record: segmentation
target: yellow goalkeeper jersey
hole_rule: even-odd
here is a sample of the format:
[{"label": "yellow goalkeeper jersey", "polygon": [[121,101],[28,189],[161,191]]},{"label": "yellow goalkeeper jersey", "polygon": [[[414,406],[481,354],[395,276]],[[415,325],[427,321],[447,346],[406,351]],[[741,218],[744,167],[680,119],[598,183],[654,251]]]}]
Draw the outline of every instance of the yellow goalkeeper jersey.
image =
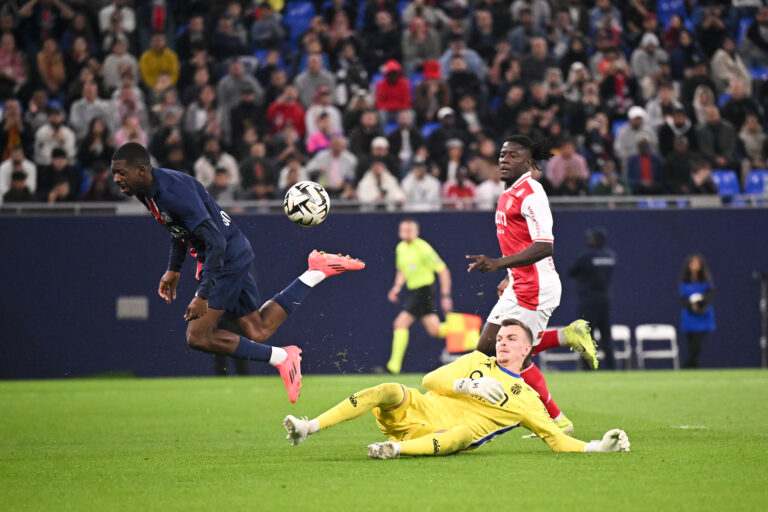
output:
[{"label": "yellow goalkeeper jersey", "polygon": [[[423,380],[423,386],[429,391],[414,403],[431,426],[446,428],[464,425],[473,431],[473,441],[470,448],[479,446],[519,426],[523,426],[539,436],[555,451],[584,451],[584,442],[566,436],[555,424],[548,414],[536,391],[524,382],[521,376],[498,365],[495,357],[489,357],[477,350],[426,375]],[[453,389],[454,380],[462,378],[476,379],[484,376],[493,378],[501,383],[505,391],[505,398],[496,404],[492,404],[484,399],[455,393]]]}]

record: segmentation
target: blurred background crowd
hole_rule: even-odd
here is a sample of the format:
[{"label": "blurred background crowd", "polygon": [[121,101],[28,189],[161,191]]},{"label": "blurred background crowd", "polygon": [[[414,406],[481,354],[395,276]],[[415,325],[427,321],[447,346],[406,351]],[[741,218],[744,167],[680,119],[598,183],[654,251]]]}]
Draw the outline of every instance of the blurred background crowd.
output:
[{"label": "blurred background crowd", "polygon": [[148,146],[156,165],[191,173],[219,200],[265,200],[281,198],[288,186],[305,178],[320,182],[334,198],[397,202],[414,209],[437,209],[446,198],[471,199],[479,206],[492,207],[504,186],[499,180],[497,161],[500,144],[512,133],[551,139],[555,156],[543,165],[540,179],[550,195],[713,194],[724,186],[737,193],[748,188],[751,176],[762,176],[768,157],[765,110],[768,103],[768,8],[761,0],[496,0],[332,1],[10,0],[0,7],[0,197],[4,201],[107,201],[121,199],[111,183],[110,160],[115,147],[132,140]]}]

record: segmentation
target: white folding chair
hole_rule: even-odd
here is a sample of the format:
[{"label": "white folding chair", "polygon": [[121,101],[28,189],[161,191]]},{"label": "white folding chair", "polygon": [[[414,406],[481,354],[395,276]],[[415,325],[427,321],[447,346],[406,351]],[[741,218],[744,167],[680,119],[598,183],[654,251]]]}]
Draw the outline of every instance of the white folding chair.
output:
[{"label": "white folding chair", "polygon": [[[679,351],[677,341],[677,334],[674,326],[667,324],[640,324],[635,329],[635,338],[637,345],[637,353],[638,365],[640,369],[645,369],[645,359],[671,359],[675,370],[679,370]],[[668,348],[650,348],[661,342],[668,342]]]},{"label": "white folding chair", "polygon": [[[612,339],[614,350],[614,357],[617,363],[623,360],[625,369],[631,368],[632,360],[631,329],[627,325],[619,324],[611,326]],[[592,334],[595,341],[600,341],[601,335],[600,330],[593,330]],[[605,357],[604,350],[598,350],[597,355],[598,359],[602,361]]]},{"label": "white folding chair", "polygon": [[[580,362],[581,356],[578,351],[570,351],[568,347],[560,347],[543,351],[538,354],[540,370],[547,371],[549,363],[574,363],[576,369],[582,369]],[[548,326],[546,331],[559,329],[562,327],[554,326]]]}]

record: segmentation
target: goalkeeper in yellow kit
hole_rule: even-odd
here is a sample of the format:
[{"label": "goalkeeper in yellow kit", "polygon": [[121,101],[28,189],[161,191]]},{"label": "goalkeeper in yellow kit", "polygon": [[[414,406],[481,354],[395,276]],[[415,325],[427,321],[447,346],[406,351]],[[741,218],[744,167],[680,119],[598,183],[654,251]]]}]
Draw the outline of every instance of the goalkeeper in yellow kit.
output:
[{"label": "goalkeeper in yellow kit", "polygon": [[532,347],[531,329],[518,320],[508,319],[503,321],[497,336],[495,358],[476,351],[425,375],[422,385],[430,391],[423,395],[419,390],[394,383],[387,383],[355,393],[313,420],[300,419],[288,414],[283,422],[292,446],[300,444],[310,435],[339,423],[359,417],[372,410],[379,426],[389,441],[367,445],[369,456],[385,459],[406,455],[445,455],[477,447],[518,426],[523,426],[538,435],[552,450],[560,452],[604,452],[629,451],[630,444],[625,432],[618,429],[609,430],[600,441],[583,442],[567,436],[552,421],[538,395],[517,373]]}]

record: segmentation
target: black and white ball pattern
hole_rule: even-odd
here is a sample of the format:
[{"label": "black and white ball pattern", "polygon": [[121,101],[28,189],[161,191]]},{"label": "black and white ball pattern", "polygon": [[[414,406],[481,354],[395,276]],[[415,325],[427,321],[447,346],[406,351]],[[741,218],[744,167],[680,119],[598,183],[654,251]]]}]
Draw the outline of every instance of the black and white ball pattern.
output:
[{"label": "black and white ball pattern", "polygon": [[291,221],[303,227],[308,227],[317,225],[324,221],[329,212],[330,204],[330,199],[327,193],[323,187],[317,183],[310,181],[301,181],[292,186],[286,193],[284,201],[284,211]]}]

